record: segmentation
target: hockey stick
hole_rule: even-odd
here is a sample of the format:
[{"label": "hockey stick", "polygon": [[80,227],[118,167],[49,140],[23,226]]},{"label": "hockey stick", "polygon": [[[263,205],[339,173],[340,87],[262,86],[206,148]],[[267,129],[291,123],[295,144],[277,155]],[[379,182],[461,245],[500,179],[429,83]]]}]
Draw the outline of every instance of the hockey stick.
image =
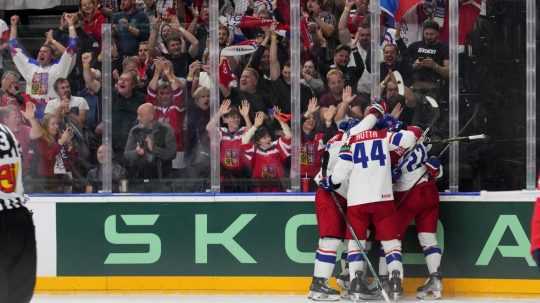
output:
[{"label": "hockey stick", "polygon": [[[478,114],[481,106],[477,103],[471,116],[464,125],[458,132],[458,136],[462,134]],[[412,149],[407,152],[398,165],[398,169],[401,170],[404,165],[408,162],[408,158],[410,155],[419,144],[417,143]],[[423,142],[429,130],[434,124],[438,118],[437,114],[437,117],[433,118],[430,124],[422,134],[422,135],[417,142]],[[449,143],[453,141],[443,141],[446,140],[451,140],[452,138],[445,139],[436,141],[432,141],[432,143],[447,143],[447,146],[439,153],[438,157],[441,157],[446,151],[450,147]],[[465,137],[469,140],[488,139],[488,138],[484,133],[479,135]],[[405,201],[405,199],[408,195],[410,191],[425,175],[424,173],[404,195],[401,201]],[[427,99],[430,103],[434,102],[434,99],[431,100]],[[464,138],[462,137],[453,137],[456,138]],[[438,114],[438,110],[436,113]],[[460,140],[453,140],[458,141]]]},{"label": "hockey stick", "polygon": [[[490,138],[484,134],[480,134],[478,135],[467,136],[461,137],[455,137],[441,140],[433,142],[431,143],[441,143],[446,142],[447,144],[439,153],[437,157],[440,158],[449,148],[451,143],[460,141],[464,142],[468,142],[480,140],[486,140]],[[415,182],[411,187],[403,196],[398,203],[398,207],[401,205],[402,201],[406,201],[406,199],[409,195],[411,191],[428,173],[427,169]]]},{"label": "hockey stick", "polygon": [[429,143],[432,144],[449,143],[458,141],[463,142],[467,142],[479,140],[488,140],[489,138],[487,135],[483,134],[479,134],[477,135],[465,136],[461,136],[444,139],[430,141]]},{"label": "hockey stick", "polygon": [[[345,212],[341,205],[337,199],[334,191],[331,191],[330,194],[334,203],[341,215],[345,223],[347,228],[351,234],[352,238],[360,249],[360,253],[365,260],[371,273],[375,279],[378,286],[380,288],[385,302],[389,303],[391,302],[387,293],[383,286],[370,261],[364,247],[358,238],[352,226],[348,220]],[[329,158],[329,153],[326,151],[323,156],[322,167],[322,174],[323,178],[327,178],[327,170]]]},{"label": "hockey stick", "polygon": [[416,144],[407,151],[403,156],[397,166],[400,171],[406,162],[407,163],[410,156],[414,151],[418,145],[422,144],[425,139],[427,135],[440,117],[440,109],[435,99],[429,96],[425,96],[428,105],[429,104],[432,109],[432,117],[429,124],[418,139]]}]

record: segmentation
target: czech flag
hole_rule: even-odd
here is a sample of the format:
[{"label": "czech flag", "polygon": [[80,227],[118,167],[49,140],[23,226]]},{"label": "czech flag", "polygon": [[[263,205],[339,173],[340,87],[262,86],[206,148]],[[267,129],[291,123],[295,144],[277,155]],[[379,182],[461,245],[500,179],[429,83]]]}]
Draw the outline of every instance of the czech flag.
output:
[{"label": "czech flag", "polygon": [[222,59],[220,64],[219,67],[219,80],[220,84],[227,88],[230,87],[235,87],[236,85],[236,77],[232,71],[229,64],[227,59]]},{"label": "czech flag", "polygon": [[381,10],[391,16],[395,21],[400,22],[401,18],[413,9],[419,4],[423,2],[422,0],[380,0],[380,4]]}]

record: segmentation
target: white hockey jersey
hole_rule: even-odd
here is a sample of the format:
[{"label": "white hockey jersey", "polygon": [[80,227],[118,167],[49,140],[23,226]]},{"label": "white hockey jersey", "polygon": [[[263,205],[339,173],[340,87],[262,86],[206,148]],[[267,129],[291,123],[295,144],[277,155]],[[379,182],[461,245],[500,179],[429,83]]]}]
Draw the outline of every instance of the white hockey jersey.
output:
[{"label": "white hockey jersey", "polygon": [[418,181],[418,184],[422,183],[428,180],[428,174],[425,174],[426,170],[424,163],[428,158],[428,152],[427,147],[422,144],[419,144],[408,154],[407,159],[400,159],[400,161],[405,161],[402,166],[401,171],[401,175],[398,180],[394,184],[394,192],[400,192],[407,191],[412,188],[420,177],[422,177],[422,180]]},{"label": "white hockey jersey", "polygon": [[341,149],[338,160],[331,176],[334,184],[342,183],[348,180],[349,184],[347,195],[348,206],[393,200],[392,178],[391,171],[391,152],[395,153],[401,156],[404,151],[414,146],[416,141],[416,138],[413,132],[403,130],[395,133],[389,132],[385,129],[381,130],[368,130],[349,137],[346,144]]},{"label": "white hockey jersey", "polygon": [[21,155],[20,146],[13,133],[9,130],[7,126],[0,124],[0,211],[8,209],[18,208],[22,206],[26,203],[26,197],[24,194],[22,179]]},{"label": "white hockey jersey", "polygon": [[[346,134],[342,131],[338,131],[338,133],[331,138],[327,143],[325,149],[329,154],[327,169],[327,176],[333,175],[331,174],[337,162],[339,157],[339,153],[343,145],[346,141]],[[345,199],[347,197],[348,187],[348,180],[344,181],[346,182],[342,182],[339,188],[334,191]],[[314,180],[317,184],[321,181],[322,177],[322,167],[319,173],[315,176]]]}]

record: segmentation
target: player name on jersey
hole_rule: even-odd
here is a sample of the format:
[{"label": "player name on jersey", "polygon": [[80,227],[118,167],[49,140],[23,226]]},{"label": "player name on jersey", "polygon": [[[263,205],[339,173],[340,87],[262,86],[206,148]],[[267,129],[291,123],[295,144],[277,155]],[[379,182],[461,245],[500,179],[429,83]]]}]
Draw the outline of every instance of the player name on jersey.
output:
[{"label": "player name on jersey", "polygon": [[386,136],[386,130],[380,130],[378,131],[365,131],[355,135],[351,136],[349,140],[349,144],[353,144],[353,143],[365,141],[369,140],[385,138]]}]

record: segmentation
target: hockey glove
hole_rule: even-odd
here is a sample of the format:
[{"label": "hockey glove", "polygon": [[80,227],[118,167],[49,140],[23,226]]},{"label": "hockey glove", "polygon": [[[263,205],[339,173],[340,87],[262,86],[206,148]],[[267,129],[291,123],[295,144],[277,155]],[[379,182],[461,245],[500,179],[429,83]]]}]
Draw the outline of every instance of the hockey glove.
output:
[{"label": "hockey glove", "polygon": [[397,181],[401,176],[402,172],[400,171],[402,170],[397,167],[393,169],[392,170],[392,183],[398,182]]},{"label": "hockey glove", "polygon": [[399,120],[388,114],[385,114],[382,118],[378,120],[375,126],[376,129],[388,129],[389,131],[396,132],[402,129],[403,128],[403,124],[404,123]]},{"label": "hockey glove", "polygon": [[387,111],[387,106],[385,101],[381,100],[378,100],[376,101],[367,107],[367,113],[376,115],[378,118],[383,116]]},{"label": "hockey glove", "polygon": [[333,184],[331,178],[331,176],[322,178],[319,184],[319,186],[326,191],[330,192],[340,187],[340,184]]},{"label": "hockey glove", "polygon": [[440,178],[442,175],[441,164],[439,159],[436,156],[432,156],[424,163],[430,176],[433,178]]},{"label": "hockey glove", "polygon": [[355,118],[350,118],[352,119],[345,120],[339,123],[338,128],[340,130],[347,132],[361,121]]}]

